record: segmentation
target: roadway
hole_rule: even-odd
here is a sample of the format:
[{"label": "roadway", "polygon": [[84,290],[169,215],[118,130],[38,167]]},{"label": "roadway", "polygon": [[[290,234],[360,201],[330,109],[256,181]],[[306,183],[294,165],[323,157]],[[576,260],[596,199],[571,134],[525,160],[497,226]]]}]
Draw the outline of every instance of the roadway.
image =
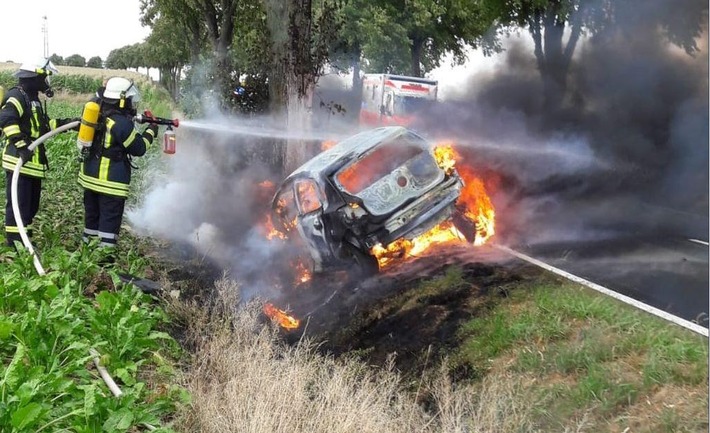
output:
[{"label": "roadway", "polygon": [[[648,225],[630,219],[624,224],[614,223],[614,231],[607,226],[596,236],[579,237],[567,240],[547,236],[542,240],[511,245],[512,248],[548,264],[686,320],[708,327],[709,293],[709,275],[708,220],[707,216],[685,214],[678,224],[665,226],[662,230],[648,230]],[[652,211],[662,213],[669,217],[678,217],[679,211],[656,208]]]}]

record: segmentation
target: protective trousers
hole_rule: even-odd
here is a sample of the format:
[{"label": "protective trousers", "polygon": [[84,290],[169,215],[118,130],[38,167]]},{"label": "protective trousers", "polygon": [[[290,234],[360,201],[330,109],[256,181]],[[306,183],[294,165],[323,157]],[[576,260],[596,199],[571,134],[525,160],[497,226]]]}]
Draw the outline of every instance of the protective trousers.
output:
[{"label": "protective trousers", "polygon": [[100,246],[112,248],[116,246],[117,242],[123,215],[126,198],[102,194],[86,189],[85,188],[84,195],[85,226],[83,237],[84,241],[88,242],[93,237],[98,237],[100,240]]},{"label": "protective trousers", "polygon": [[[21,220],[27,232],[28,236],[32,235],[31,225],[35,216],[39,209],[42,179],[23,175],[18,175],[17,196]],[[9,246],[13,246],[15,241],[21,241],[16,219],[12,207],[12,192],[11,184],[13,172],[6,171],[6,192],[5,223],[6,241]]]}]

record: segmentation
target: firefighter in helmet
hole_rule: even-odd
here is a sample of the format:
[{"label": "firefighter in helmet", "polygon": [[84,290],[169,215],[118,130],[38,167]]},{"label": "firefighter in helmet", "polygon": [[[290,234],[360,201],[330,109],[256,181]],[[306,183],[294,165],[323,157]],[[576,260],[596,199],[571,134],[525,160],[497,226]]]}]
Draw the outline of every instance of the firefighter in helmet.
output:
[{"label": "firefighter in helmet", "polygon": [[[92,238],[99,238],[100,246],[112,249],[116,246],[131,178],[132,157],[143,156],[157,134],[158,126],[151,123],[142,133],[136,130],[133,118],[137,112],[137,105],[140,100],[140,92],[132,81],[122,77],[112,77],[107,81],[100,99],[101,113],[95,136],[88,154],[83,160],[78,181],[84,189],[84,200],[85,221],[83,239],[87,242]],[[109,250],[108,260],[112,262],[113,256]]]},{"label": "firefighter in helmet", "polygon": [[23,63],[14,75],[18,80],[17,86],[8,90],[0,104],[0,127],[2,131],[2,144],[4,148],[2,155],[2,166],[6,173],[6,192],[5,227],[7,244],[13,246],[15,241],[21,241],[19,232],[12,206],[11,178],[19,159],[23,162],[18,178],[17,195],[21,220],[30,237],[32,233],[31,224],[39,209],[42,181],[48,168],[48,163],[44,142],[31,152],[28,148],[33,141],[48,132],[76,119],[50,119],[47,114],[46,103],[42,105],[39,98],[40,92],[50,99],[54,95],[50,85],[50,77],[59,72],[52,62],[45,58],[41,58],[36,61]]}]

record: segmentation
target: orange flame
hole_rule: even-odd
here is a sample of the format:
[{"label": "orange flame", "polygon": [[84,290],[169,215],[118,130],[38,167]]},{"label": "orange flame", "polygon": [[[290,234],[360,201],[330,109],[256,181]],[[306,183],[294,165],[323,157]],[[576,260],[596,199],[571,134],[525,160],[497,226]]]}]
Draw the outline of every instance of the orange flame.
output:
[{"label": "orange flame", "polygon": [[333,140],[323,140],[321,144],[321,151],[324,151],[329,149],[333,147],[337,142]]},{"label": "orange flame", "polygon": [[[457,202],[458,207],[465,209],[464,216],[471,221],[476,223],[476,238],[474,242],[474,246],[484,245],[495,233],[495,210],[487,193],[484,182],[474,174],[472,170],[466,167],[457,167],[456,163],[460,161],[460,156],[449,143],[443,143],[434,149],[434,154],[437,164],[449,174],[456,169],[463,180],[465,185]],[[387,246],[377,245],[371,249],[371,254],[377,258],[380,270],[396,261],[419,255],[433,246],[451,242],[465,242],[465,237],[454,225],[451,221],[445,221],[423,234],[411,240],[398,240]]]},{"label": "orange flame", "polygon": [[403,239],[398,240],[384,247],[380,245],[376,245],[371,249],[371,253],[377,258],[380,270],[396,261],[402,260],[419,255],[433,246],[451,242],[456,242],[465,241],[463,234],[449,221],[444,221],[427,232],[411,240]]},{"label": "orange flame", "polygon": [[470,169],[461,166],[458,170],[465,184],[458,201],[459,204],[463,204],[466,210],[465,215],[468,219],[476,222],[476,238],[474,242],[475,247],[485,244],[495,233],[495,210],[486,191],[485,185],[482,180],[474,175]]},{"label": "orange flame", "polygon": [[299,258],[291,265],[295,270],[296,275],[295,280],[296,285],[307,282],[312,279],[312,274],[304,262]]},{"label": "orange flame", "polygon": [[264,314],[272,320],[277,322],[281,327],[288,330],[297,329],[300,325],[300,321],[294,317],[288,314],[284,311],[275,307],[272,303],[266,302],[263,308]]}]

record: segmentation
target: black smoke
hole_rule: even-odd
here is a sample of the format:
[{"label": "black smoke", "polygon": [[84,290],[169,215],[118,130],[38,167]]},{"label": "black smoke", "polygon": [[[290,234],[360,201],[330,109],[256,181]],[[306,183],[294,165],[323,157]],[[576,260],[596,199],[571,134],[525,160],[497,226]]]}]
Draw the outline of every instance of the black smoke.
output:
[{"label": "black smoke", "polygon": [[[534,242],[536,238],[567,236],[585,237],[585,232],[682,230],[707,240],[708,192],[708,99],[707,4],[695,1],[672,2],[653,0],[633,8],[619,1],[609,24],[579,41],[567,75],[565,92],[556,96],[560,103],[551,108],[529,38],[509,38],[503,62],[491,73],[472,74],[463,92],[427,113],[426,120],[417,126],[434,137],[453,138],[463,150],[467,161],[495,180],[493,194],[503,232],[518,242]],[[685,215],[674,228],[670,217]],[[687,36],[697,32],[696,39]]]}]

